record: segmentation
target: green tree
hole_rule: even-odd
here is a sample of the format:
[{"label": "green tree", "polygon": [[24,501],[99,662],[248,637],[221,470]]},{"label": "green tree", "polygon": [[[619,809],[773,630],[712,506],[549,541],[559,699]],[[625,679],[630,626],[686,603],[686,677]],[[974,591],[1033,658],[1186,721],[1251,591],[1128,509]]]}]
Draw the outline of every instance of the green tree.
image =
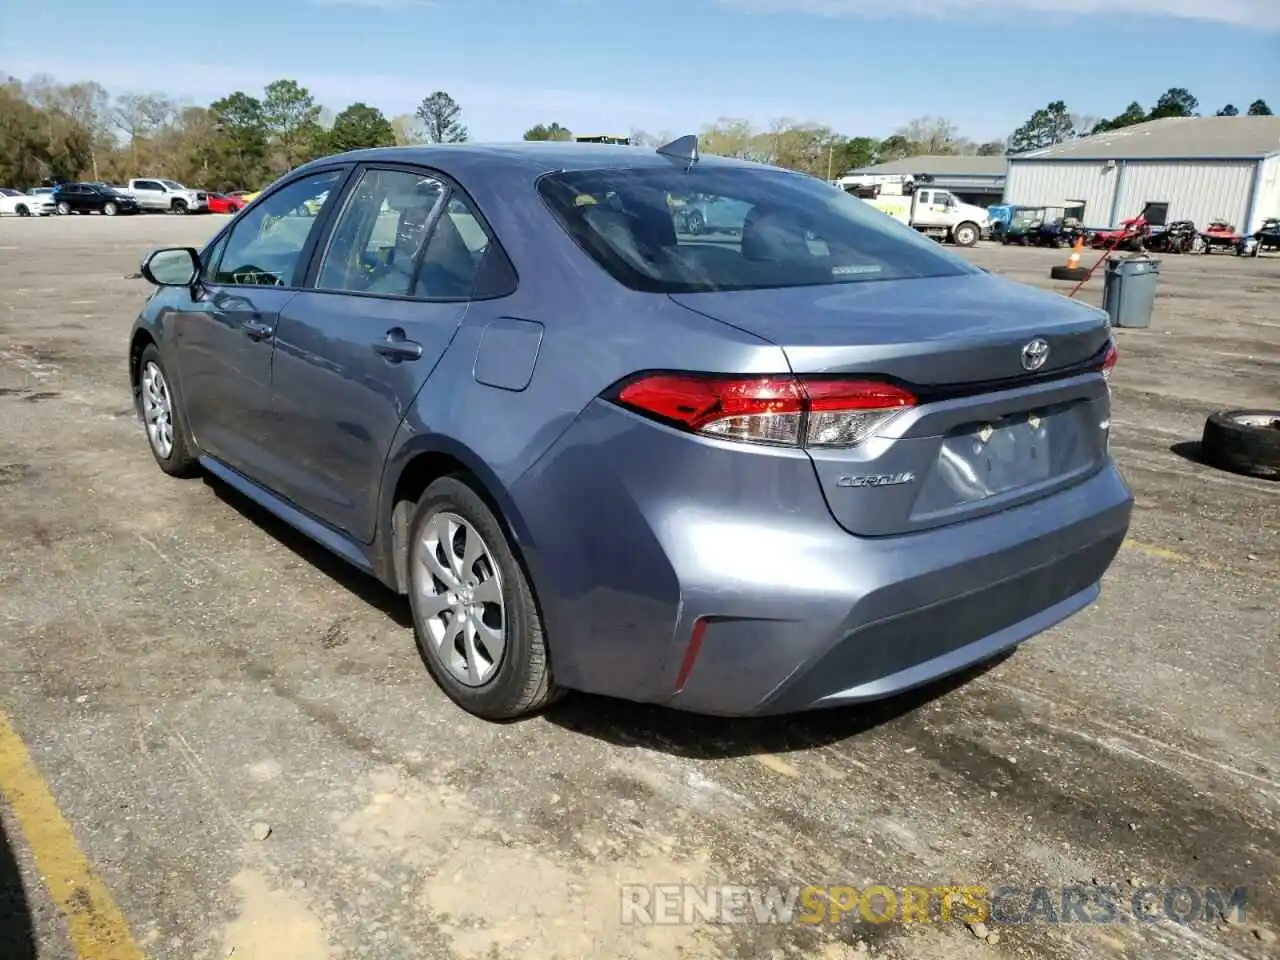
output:
[{"label": "green tree", "polygon": [[1190,117],[1195,116],[1200,103],[1186,88],[1169,88],[1159,99],[1148,115],[1147,119],[1152,120],[1173,117]]},{"label": "green tree", "polygon": [[903,159],[918,154],[917,145],[909,141],[902,134],[894,134],[880,143],[876,158],[876,163],[883,163]]},{"label": "green tree", "polygon": [[349,106],[337,115],[328,136],[331,150],[335,152],[395,145],[396,137],[393,127],[381,111],[362,102],[357,102]]},{"label": "green tree", "polygon": [[1143,122],[1148,119],[1146,110],[1136,101],[1132,101],[1122,113],[1113,118],[1098,121],[1091,130],[1092,135],[1116,130]]},{"label": "green tree", "polygon": [[1015,154],[1033,150],[1042,149],[1062,143],[1076,136],[1075,123],[1063,100],[1058,100],[1050,103],[1044,108],[1036,110],[1029,119],[1010,136],[1008,143],[1008,151]]},{"label": "green tree", "polygon": [[268,132],[261,101],[241,91],[237,91],[212,103],[209,109],[219,160],[220,185],[243,188],[257,186],[267,174]]},{"label": "green tree", "polygon": [[1249,107],[1247,113],[1251,116],[1272,116],[1273,112],[1264,99],[1257,99]]},{"label": "green tree", "polygon": [[855,137],[851,138],[841,138],[834,144],[833,175],[839,177],[850,171],[874,164],[880,143],[877,139],[868,137]]},{"label": "green tree", "polygon": [[572,132],[555,121],[547,125],[538,124],[525,131],[523,139],[527,141],[569,141],[573,139]]},{"label": "green tree", "polygon": [[49,168],[41,158],[46,149],[47,142],[43,135],[43,119],[39,111],[24,98],[20,84],[11,80],[0,87],[0,183],[20,189],[39,183]]},{"label": "green tree", "polygon": [[307,89],[291,79],[280,79],[267,85],[262,103],[262,118],[276,152],[273,162],[279,172],[283,172],[314,157],[317,153],[322,151],[323,131],[319,124],[321,109]]},{"label": "green tree", "polygon": [[977,152],[977,156],[1001,156],[1005,155],[1007,149],[1005,141],[1001,140],[992,140],[978,145]]},{"label": "green tree", "polygon": [[1228,104],[1217,112],[1216,116],[1221,117],[1234,117],[1239,115],[1239,110],[1233,104]]},{"label": "green tree", "polygon": [[445,91],[436,91],[424,98],[414,114],[422,124],[426,141],[430,143],[454,143],[465,142],[468,138],[468,131],[460,121],[461,109],[455,100]]}]

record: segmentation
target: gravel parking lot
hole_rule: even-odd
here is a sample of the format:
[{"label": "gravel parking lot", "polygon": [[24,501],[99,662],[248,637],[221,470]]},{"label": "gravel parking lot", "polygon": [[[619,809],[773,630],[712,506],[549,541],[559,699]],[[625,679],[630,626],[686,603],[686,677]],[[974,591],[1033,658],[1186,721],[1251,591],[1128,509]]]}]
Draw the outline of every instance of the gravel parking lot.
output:
[{"label": "gravel parking lot", "polygon": [[[9,809],[0,838],[0,958],[51,960],[327,960],[331,958],[614,958],[856,956],[854,942],[883,957],[1271,957],[1280,905],[1280,485],[1221,473],[1196,463],[1194,445],[1209,411],[1232,406],[1280,407],[1280,257],[1166,257],[1152,329],[1120,331],[1112,442],[1137,499],[1132,530],[1095,606],[985,670],[877,707],[748,722],[710,720],[594,698],[573,696],[540,718],[501,727],[467,717],[434,688],[414,650],[406,605],[213,481],[169,481],[154,466],[132,412],[124,366],[127,331],[149,287],[128,278],[149,246],[202,243],[224,218],[72,218],[0,221],[0,519],[0,705],[138,947],[119,941],[100,901],[66,884],[80,866],[59,855],[55,811],[19,824]],[[856,910],[840,924],[623,924],[620,886],[627,884],[1046,886],[1117,886],[1122,907],[1113,923],[988,923],[989,942],[962,923],[865,923]],[[1124,905],[1142,886],[1248,888],[1244,923],[1140,921]],[[965,254],[989,270],[1057,289],[1047,271],[1067,253],[981,246]],[[0,725],[0,792],[40,810],[32,780],[13,783],[17,739]],[[2,850],[6,834],[28,904],[23,912]],[[1100,277],[1083,296],[1099,302]]]}]

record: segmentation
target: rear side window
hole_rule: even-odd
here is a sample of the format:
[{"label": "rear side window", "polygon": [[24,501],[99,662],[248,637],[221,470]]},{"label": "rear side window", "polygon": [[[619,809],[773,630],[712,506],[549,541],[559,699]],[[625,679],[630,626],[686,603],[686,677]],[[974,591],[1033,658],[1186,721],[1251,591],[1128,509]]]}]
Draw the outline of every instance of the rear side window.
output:
[{"label": "rear side window", "polygon": [[316,283],[317,289],[403,296],[410,294],[419,257],[425,244],[432,215],[444,195],[444,185],[434,178],[395,170],[366,170],[336,224]]},{"label": "rear side window", "polygon": [[551,212],[584,251],[625,286],[646,292],[679,293],[793,287],[895,279],[954,276],[980,272],[961,258],[875,208],[812,177],[764,168],[706,166],[687,172],[674,166],[573,171],[545,175],[537,188]]}]

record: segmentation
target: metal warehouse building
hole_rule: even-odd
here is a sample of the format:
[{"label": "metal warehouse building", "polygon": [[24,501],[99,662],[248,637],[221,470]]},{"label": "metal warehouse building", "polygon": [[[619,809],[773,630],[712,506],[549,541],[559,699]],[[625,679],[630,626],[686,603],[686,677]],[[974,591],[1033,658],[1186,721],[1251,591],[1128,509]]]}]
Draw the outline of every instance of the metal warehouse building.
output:
[{"label": "metal warehouse building", "polygon": [[1190,220],[1202,227],[1223,218],[1242,232],[1253,232],[1267,216],[1280,216],[1280,117],[1239,116],[1170,118],[1156,120],[1010,157],[1005,190],[1005,203],[1027,205],[1085,204],[1083,220],[1088,227],[1113,227],[1143,211],[1148,203],[1168,204],[1166,220]]},{"label": "metal warehouse building", "polygon": [[974,156],[926,155],[892,161],[848,171],[848,175],[884,175],[905,174],[915,178],[928,177],[929,185],[948,190],[963,202],[984,206],[1000,203],[1005,187],[1006,161],[1003,156]]}]

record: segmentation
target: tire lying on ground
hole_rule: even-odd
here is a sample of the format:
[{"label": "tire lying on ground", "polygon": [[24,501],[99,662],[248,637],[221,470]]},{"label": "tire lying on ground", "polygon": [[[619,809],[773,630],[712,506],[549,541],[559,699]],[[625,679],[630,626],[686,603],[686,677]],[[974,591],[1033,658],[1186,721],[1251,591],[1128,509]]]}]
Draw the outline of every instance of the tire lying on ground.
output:
[{"label": "tire lying on ground", "polygon": [[1050,273],[1050,279],[1079,282],[1088,278],[1090,272],[1087,268],[1079,267],[1067,267],[1062,265],[1058,265],[1051,268]]},{"label": "tire lying on ground", "polygon": [[1228,410],[1214,413],[1207,418],[1202,435],[1201,457],[1204,462],[1233,472],[1280,479],[1280,410]]}]

